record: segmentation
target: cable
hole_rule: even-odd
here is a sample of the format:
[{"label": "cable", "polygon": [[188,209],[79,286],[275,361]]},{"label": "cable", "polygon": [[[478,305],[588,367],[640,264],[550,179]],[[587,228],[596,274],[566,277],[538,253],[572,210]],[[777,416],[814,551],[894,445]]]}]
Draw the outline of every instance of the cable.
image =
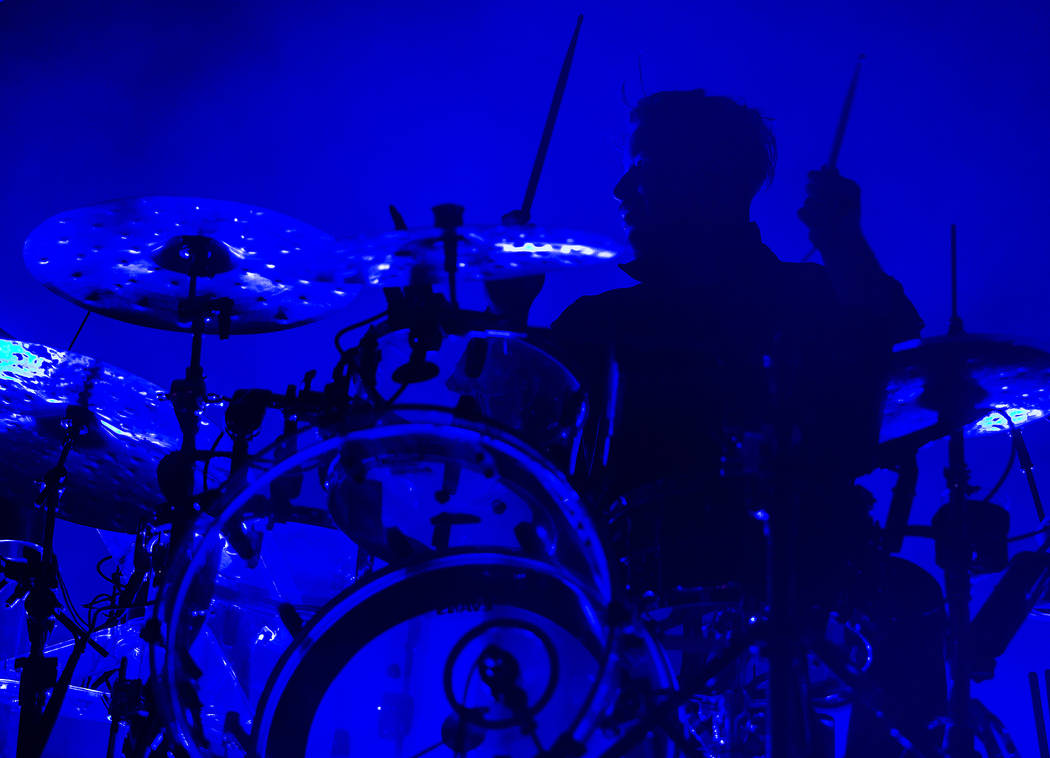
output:
[{"label": "cable", "polygon": [[444,745],[444,741],[440,741],[412,755],[410,758],[420,758],[425,755],[435,750]]},{"label": "cable", "polygon": [[135,603],[124,605],[116,603],[107,606],[97,607],[94,609],[99,612],[118,610],[123,611],[137,609],[144,609],[151,606],[156,605],[156,600],[150,600],[139,603]]},{"label": "cable", "polygon": [[989,502],[995,496],[1005,483],[1010,473],[1017,458],[1017,454],[1016,445],[1011,437],[1010,452],[1006,466],[1000,477],[988,493],[983,499],[984,502]]},{"label": "cable", "polygon": [[95,568],[98,575],[108,583],[115,586],[117,583],[112,576],[108,576],[102,573],[101,567],[106,561],[113,560],[113,555],[107,555],[98,561]]},{"label": "cable", "polygon": [[214,456],[212,455],[216,450],[220,442],[226,434],[226,430],[222,430],[213,442],[209,450],[209,454],[205,461],[202,471],[202,484],[204,490],[208,490],[208,476],[211,460],[212,462]]},{"label": "cable", "polygon": [[397,390],[386,400],[387,407],[390,408],[407,388],[410,385],[406,384],[401,384]]},{"label": "cable", "polygon": [[346,334],[357,329],[375,322],[387,316],[389,312],[385,310],[375,315],[345,327],[337,332],[334,338],[334,344],[337,351],[343,356],[347,351],[341,344],[341,338]]},{"label": "cable", "polygon": [[85,314],[83,319],[76,331],[67,348],[67,352],[71,351],[81,333],[92,311],[88,310]]},{"label": "cable", "polygon": [[77,623],[80,627],[88,628],[89,624],[79,613],[74,603],[64,580],[58,571],[56,565],[56,573],[58,577],[58,582],[60,591],[66,603],[66,607],[73,621]]},{"label": "cable", "polygon": [[1040,535],[1050,530],[1050,525],[1045,525],[1036,530],[1014,536],[1008,538],[1007,542],[1014,542],[1019,541]]}]

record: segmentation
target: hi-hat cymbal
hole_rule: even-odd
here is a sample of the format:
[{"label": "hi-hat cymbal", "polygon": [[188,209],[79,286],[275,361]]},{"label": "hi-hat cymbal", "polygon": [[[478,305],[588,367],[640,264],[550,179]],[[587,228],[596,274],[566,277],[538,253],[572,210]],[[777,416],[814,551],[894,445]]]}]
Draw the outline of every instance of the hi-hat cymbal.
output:
[{"label": "hi-hat cymbal", "polygon": [[[883,418],[882,440],[890,440],[930,427],[940,420],[951,426],[964,426],[968,436],[1008,430],[1011,421],[1015,427],[1050,415],[1050,353],[994,335],[961,334],[963,335],[928,338],[898,350],[894,355]],[[952,407],[945,418],[938,419],[938,410],[947,405]]]},{"label": "hi-hat cymbal", "polygon": [[77,405],[90,411],[90,422],[75,442],[66,464],[65,491],[59,502],[58,515],[66,520],[92,527],[135,533],[142,521],[151,517],[163,500],[157,482],[156,467],[162,457],[180,446],[181,434],[176,418],[160,387],[95,359],[40,345],[11,340],[0,341],[0,486],[13,506],[31,506],[39,491],[37,483],[56,463],[66,434],[63,424],[68,406]]},{"label": "hi-hat cymbal", "polygon": [[[461,226],[456,229],[457,278],[481,280],[507,278],[546,273],[597,263],[611,264],[623,262],[628,258],[615,244],[598,235],[572,230],[532,226],[492,225],[488,226]],[[418,228],[352,238],[338,243],[338,255],[347,269],[342,281],[389,287],[406,286],[422,273],[428,282],[442,282],[446,279],[444,230],[436,228]]]},{"label": "hi-hat cymbal", "polygon": [[[90,310],[128,323],[177,331],[191,331],[192,317],[187,315],[186,300],[189,294],[191,249],[207,259],[197,279],[198,302],[214,302],[228,306],[230,334],[271,332],[309,323],[350,302],[358,289],[343,282],[334,256],[335,242],[329,234],[283,214],[240,203],[188,197],[151,196],[118,200],[57,214],[37,227],[25,241],[24,258],[29,270],[52,291]],[[221,331],[218,318],[205,327],[210,334]]]}]

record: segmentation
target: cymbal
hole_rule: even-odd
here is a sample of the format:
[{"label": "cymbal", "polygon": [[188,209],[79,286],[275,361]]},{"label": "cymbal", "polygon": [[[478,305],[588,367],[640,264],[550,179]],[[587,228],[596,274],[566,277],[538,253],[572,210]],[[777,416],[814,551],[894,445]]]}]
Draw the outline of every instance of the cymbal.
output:
[{"label": "cymbal", "polygon": [[1009,430],[1007,415],[1016,427],[1050,415],[1050,353],[994,335],[964,334],[956,336],[935,337],[904,345],[894,353],[882,425],[882,440],[889,440],[932,426],[939,420],[937,408],[946,402],[953,407],[942,420],[955,427],[964,426],[966,434],[971,436]]},{"label": "cymbal", "polygon": [[[177,331],[192,331],[192,318],[183,306],[189,294],[191,250],[199,251],[199,259],[206,259],[197,280],[198,302],[220,302],[228,306],[230,334],[271,332],[306,324],[350,302],[359,290],[336,279],[335,240],[327,233],[280,213],[240,203],[188,197],[150,196],[122,199],[58,214],[39,225],[25,241],[24,260],[31,273],[52,291],[89,310],[132,324]],[[204,328],[209,334],[221,331],[218,318]]]},{"label": "cymbal", "polygon": [[90,410],[90,421],[83,435],[78,437],[67,460],[65,487],[57,512],[61,518],[91,527],[134,533],[144,519],[150,518],[163,500],[156,479],[156,466],[164,455],[179,448],[181,437],[177,420],[160,387],[117,368],[85,356],[14,340],[0,340],[0,487],[13,506],[31,506],[39,491],[38,483],[58,460],[65,434],[63,423],[68,405],[75,404]]},{"label": "cymbal", "polygon": [[[487,226],[462,226],[457,228],[457,278],[479,280],[507,278],[548,273],[584,265],[621,263],[628,259],[618,246],[601,236],[579,231],[526,225],[522,226],[491,225]],[[348,269],[342,281],[388,287],[405,286],[422,273],[427,281],[434,283],[445,281],[443,230],[436,228],[416,228],[348,239],[337,244],[338,254]]]}]

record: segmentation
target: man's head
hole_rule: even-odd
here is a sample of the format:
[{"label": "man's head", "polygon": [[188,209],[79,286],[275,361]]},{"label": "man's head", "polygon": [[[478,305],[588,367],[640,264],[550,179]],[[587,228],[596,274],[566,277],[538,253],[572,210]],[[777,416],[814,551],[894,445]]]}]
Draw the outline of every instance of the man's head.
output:
[{"label": "man's head", "polygon": [[760,113],[725,97],[707,95],[701,90],[659,92],[642,98],[630,112],[634,127],[629,146],[631,165],[613,191],[620,202],[633,247],[641,258],[657,242],[687,227],[731,225],[748,222],[752,198],[772,177],[776,151],[774,137]]}]

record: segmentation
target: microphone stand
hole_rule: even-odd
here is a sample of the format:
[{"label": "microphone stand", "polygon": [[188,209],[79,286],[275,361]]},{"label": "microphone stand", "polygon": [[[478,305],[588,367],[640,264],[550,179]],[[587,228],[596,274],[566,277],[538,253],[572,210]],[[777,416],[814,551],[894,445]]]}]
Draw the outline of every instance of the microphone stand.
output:
[{"label": "microphone stand", "polygon": [[[765,362],[774,415],[772,429],[771,487],[769,511],[760,508],[752,512],[763,523],[767,549],[766,572],[769,624],[766,648],[769,665],[769,726],[767,746],[771,758],[812,758],[814,741],[811,728],[807,693],[807,662],[799,620],[798,575],[798,541],[800,534],[802,485],[800,447],[797,441],[797,422],[792,413],[797,377],[795,355],[789,350],[781,349],[779,358],[770,355]],[[780,347],[784,349],[786,340],[780,338]]]}]

